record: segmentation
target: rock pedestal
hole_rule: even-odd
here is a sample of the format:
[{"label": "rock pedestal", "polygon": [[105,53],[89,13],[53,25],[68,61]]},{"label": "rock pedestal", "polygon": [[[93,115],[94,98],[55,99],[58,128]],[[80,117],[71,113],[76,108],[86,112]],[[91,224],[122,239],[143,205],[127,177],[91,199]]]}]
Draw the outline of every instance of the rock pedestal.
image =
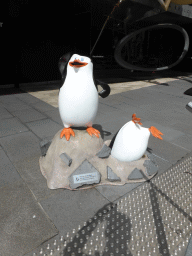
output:
[{"label": "rock pedestal", "polygon": [[60,139],[61,130],[55,135],[48,149],[46,155],[40,157],[40,168],[43,175],[47,180],[47,184],[50,189],[66,188],[69,189],[81,189],[85,187],[89,188],[96,185],[123,185],[126,183],[143,182],[153,177],[157,172],[158,167],[154,162],[149,153],[145,154],[140,160],[131,162],[121,162],[110,155],[110,148],[108,148],[110,141],[103,142],[101,137],[97,138],[93,134],[92,138],[85,130],[74,130],[75,133],[75,137],[72,136],[68,142],[65,138]]}]

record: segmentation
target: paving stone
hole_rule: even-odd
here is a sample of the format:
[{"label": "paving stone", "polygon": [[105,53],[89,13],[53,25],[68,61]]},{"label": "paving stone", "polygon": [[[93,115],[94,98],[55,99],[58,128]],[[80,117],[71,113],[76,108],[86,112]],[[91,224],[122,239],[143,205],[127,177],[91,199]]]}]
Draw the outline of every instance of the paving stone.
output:
[{"label": "paving stone", "polygon": [[44,112],[48,117],[59,124],[63,126],[62,120],[61,120],[58,108],[56,108],[53,110]]},{"label": "paving stone", "polygon": [[147,98],[150,94],[151,91],[150,90],[146,90],[146,88],[140,88],[136,90],[130,90],[126,92],[121,93],[122,97],[130,99],[136,99],[140,98],[138,99],[142,98],[142,96],[145,98]]},{"label": "paving stone", "polygon": [[[158,174],[157,172],[156,176],[161,174],[166,171],[166,170],[172,166],[172,163],[167,160],[161,158],[152,154],[149,154],[148,156],[158,167]],[[144,154],[147,154],[147,150],[146,153]]]},{"label": "paving stone", "polygon": [[108,165],[107,168],[107,179],[112,182],[115,181],[121,181],[120,177],[117,176]]},{"label": "paving stone", "polygon": [[[169,142],[155,138],[154,136],[150,136],[149,140],[148,147],[149,148],[151,153],[168,161],[173,164],[179,159],[184,156],[188,153],[188,151],[182,148],[172,144]],[[174,151],[174,155],[173,153]]]},{"label": "paving stone", "polygon": [[20,161],[14,162],[14,165],[17,171],[30,189],[33,193],[38,201],[40,201],[50,197],[64,190],[65,189],[58,189],[52,190],[48,188],[46,179],[45,179],[40,170],[39,161],[39,156],[41,155],[37,155],[31,154],[31,156],[26,156],[25,158],[23,157]]},{"label": "paving stone", "polygon": [[41,157],[40,156],[41,154],[39,145],[39,141],[38,138],[31,132],[30,131],[26,132],[12,135],[2,138],[0,138],[0,143],[11,161],[14,163],[18,161],[25,161],[27,157],[28,158],[35,156]]},{"label": "paving stone", "polygon": [[41,201],[40,202],[43,208],[56,226],[62,234],[66,236],[66,233],[79,225],[83,225],[89,218],[93,217],[96,212],[105,205],[110,202],[100,194],[97,190],[93,188],[94,189],[74,191],[64,190],[49,198]]},{"label": "paving stone", "polygon": [[101,113],[105,116],[102,116],[102,122],[100,122],[101,124],[102,125],[107,122],[113,121],[117,123],[118,123],[118,119],[120,119],[124,121],[125,122],[127,122],[129,119],[129,117],[131,121],[132,117],[133,112],[134,114],[135,109],[136,108],[131,109],[130,111],[126,111],[118,109],[119,110],[113,110],[109,112],[104,114],[105,113]]},{"label": "paving stone", "polygon": [[98,107],[98,111],[105,114],[106,113],[116,110],[117,110],[117,108],[113,106],[111,106],[104,104],[100,103]]},{"label": "paving stone", "polygon": [[31,106],[25,103],[24,103],[18,99],[17,100],[17,101],[3,103],[4,107],[9,111],[12,112],[18,110],[30,109],[31,107]]},{"label": "paving stone", "polygon": [[136,117],[137,116],[143,120],[144,119],[151,120],[151,115],[149,115],[147,111],[145,111],[139,107],[138,106],[139,104],[137,103],[137,107],[135,104],[135,106],[130,104],[130,105],[126,103],[122,103],[114,106],[117,107],[120,112],[121,113],[117,113],[117,117],[124,116],[126,118],[126,122],[130,121],[132,119],[132,115],[135,113],[136,113]]},{"label": "paving stone", "polygon": [[103,146],[101,150],[96,154],[99,158],[108,158],[109,157],[111,152],[111,147],[110,149],[107,145],[103,144]]},{"label": "paving stone", "polygon": [[7,186],[0,189],[0,203],[1,207],[0,230],[0,234],[1,254],[5,256],[21,256],[37,247],[41,243],[46,241],[57,234],[58,234],[58,231],[52,222],[45,213],[41,206],[40,206],[27,186],[22,179],[18,181],[13,183],[12,186]]},{"label": "paving stone", "polygon": [[72,161],[72,160],[66,153],[62,153],[60,156],[60,157],[63,161],[63,162],[69,166],[71,165]]},{"label": "paving stone", "polygon": [[[177,120],[177,122],[172,125],[171,123],[170,126],[170,127],[179,131],[183,132],[187,135],[192,135],[192,128],[191,130],[192,125],[187,122],[188,123],[184,122],[186,123],[178,122]],[[189,121],[190,123],[190,118]]]},{"label": "paving stone", "polygon": [[[143,111],[143,113],[140,117],[140,115],[136,115],[141,118],[142,118],[141,121],[143,124],[144,120],[143,119],[146,119],[153,123],[157,123],[162,125],[165,126],[170,126],[168,125],[173,124],[177,121],[176,120],[174,116],[173,117],[169,110],[166,112],[166,116],[161,110],[158,114],[152,111]],[[143,123],[142,121],[143,120]]]},{"label": "paving stone", "polygon": [[128,112],[130,108],[134,109],[134,112],[136,108],[137,109],[139,110],[138,102],[135,100],[133,100],[129,98],[130,99],[127,99],[123,102],[117,103],[119,104],[114,104],[114,107],[118,109],[119,110],[127,111],[128,109]]},{"label": "paving stone", "polygon": [[3,103],[7,104],[8,103],[14,103],[12,102],[17,103],[21,102],[20,103],[22,102],[16,97],[16,94],[12,95],[6,95],[0,96],[0,102]]},{"label": "paving stone", "polygon": [[20,175],[19,174],[3,150],[1,148],[0,153],[0,184],[0,188],[4,186],[10,185],[14,182],[21,179]]},{"label": "paving stone", "polygon": [[145,110],[145,111],[149,111],[153,110],[151,111],[158,113],[162,111],[167,111],[167,110],[171,111],[170,110],[183,113],[183,111],[185,107],[185,105],[182,106],[181,104],[175,105],[177,104],[171,104],[173,103],[165,100],[163,100],[157,101],[157,99],[155,103],[155,100],[153,103],[145,102],[143,105],[141,102],[140,107],[141,108]]},{"label": "paving stone", "polygon": [[107,119],[109,118],[107,113],[103,113],[98,111],[96,117],[93,122],[95,124],[101,124],[102,125],[106,120]]},{"label": "paving stone", "polygon": [[6,112],[4,113],[8,112],[9,113],[5,108],[3,104],[0,102],[0,113]]},{"label": "paving stone", "polygon": [[12,112],[13,115],[17,117],[23,122],[25,123],[28,122],[44,119],[48,118],[47,117],[36,110],[31,108],[32,109],[28,109],[20,110]]},{"label": "paving stone", "polygon": [[94,189],[98,190],[101,195],[102,195],[111,202],[113,202],[121,197],[132,190],[144,183],[136,182],[138,183],[132,183],[126,184],[122,186],[110,186],[108,185],[98,186]]},{"label": "paving stone", "polygon": [[192,233],[188,244],[188,245],[185,256],[191,256],[192,254]]},{"label": "paving stone", "polygon": [[5,119],[1,120],[0,125],[0,137],[4,137],[6,136],[15,134],[28,131],[28,128],[22,124],[19,120],[16,119],[18,118],[8,118],[10,119]]},{"label": "paving stone", "polygon": [[149,103],[147,102],[153,103],[157,97],[157,92],[145,91],[146,90],[137,89],[139,90],[129,91],[128,92],[124,94],[123,92],[122,96],[124,97],[124,101],[122,102],[125,102],[129,104],[131,104],[132,101],[135,106],[135,102],[140,102]]},{"label": "paving stone", "polygon": [[59,130],[63,128],[62,126],[49,119],[43,119],[41,120],[40,120],[32,122],[26,124],[36,135],[42,139],[52,136],[54,136],[58,131]]},{"label": "paving stone", "polygon": [[68,177],[70,183],[70,187],[73,189],[74,189],[81,186],[87,184],[85,185],[95,184],[99,183],[101,178],[101,176],[100,172],[97,171],[95,167],[86,160],[84,160],[82,164]]},{"label": "paving stone", "polygon": [[55,108],[47,103],[46,103],[42,101],[38,103],[32,103],[31,106],[38,110],[42,112],[51,111],[53,111]]},{"label": "paving stone", "polygon": [[[169,86],[169,91],[168,93],[167,88],[160,86],[156,86],[148,87],[141,89],[140,88],[140,92],[143,92],[144,94],[149,93],[149,95],[154,95],[155,97],[158,93],[159,97],[164,96],[166,97],[162,97],[164,101],[165,98],[177,98],[180,102],[180,100],[186,99],[186,95],[182,94],[184,93],[184,88],[180,87],[178,91],[178,88],[177,90],[174,84],[174,88],[173,86]],[[174,90],[176,89],[176,91]]]},{"label": "paving stone", "polygon": [[[159,109],[159,112],[149,111],[144,110],[143,112],[143,116],[147,118],[149,120],[154,120],[152,121],[159,123],[160,121],[163,126],[166,121],[166,126],[174,125],[177,121],[178,120],[182,121],[180,122],[182,123],[186,123],[190,122],[191,118],[191,114],[190,112],[186,110],[185,105],[186,104],[184,104],[181,109],[181,111],[176,111],[172,109],[163,110]],[[169,122],[169,123],[167,122],[168,120]]]},{"label": "paving stone", "polygon": [[[124,101],[126,104],[129,104],[133,106],[141,108],[141,105],[145,105],[150,103],[151,104],[160,103],[160,100],[156,97],[158,96],[149,96],[149,95],[145,97],[146,96],[138,96],[138,94],[135,98],[135,96],[131,98],[128,98],[127,96],[126,100],[127,98],[126,102]],[[150,101],[149,102],[149,97],[151,97]],[[131,103],[133,100],[133,104]],[[123,103],[122,101],[121,103]]]},{"label": "paving stone", "polygon": [[0,105],[0,120],[7,119],[7,118],[11,118],[14,116],[8,112],[1,103]]},{"label": "paving stone", "polygon": [[16,94],[15,97],[22,101],[27,103],[28,104],[40,103],[41,101],[41,100],[37,98],[32,95],[29,94],[31,93],[23,93],[21,94]]},{"label": "paving stone", "polygon": [[192,136],[190,135],[184,135],[182,136],[181,136],[178,138],[171,140],[170,142],[175,145],[183,148],[190,151],[192,150]]},{"label": "paving stone", "polygon": [[[170,141],[175,139],[179,137],[184,135],[184,133],[180,131],[178,131],[175,129],[161,125],[161,124],[153,122],[154,121],[146,121],[142,122],[143,125],[141,126],[148,128],[152,126],[156,127],[159,130],[163,133],[162,138],[166,141]],[[149,136],[153,136],[152,134]]]},{"label": "paving stone", "polygon": [[111,133],[116,134],[116,133],[124,124],[131,120],[132,120],[132,118],[129,120],[126,116],[122,116],[118,118],[117,117],[103,123],[102,124],[103,129],[106,130],[110,131]]},{"label": "paving stone", "polygon": [[114,106],[114,104],[117,104],[123,102],[121,101],[125,101],[125,99],[122,94],[114,94],[116,95],[107,96],[109,97],[102,99],[104,98],[99,98],[99,103],[100,103],[110,106]]}]

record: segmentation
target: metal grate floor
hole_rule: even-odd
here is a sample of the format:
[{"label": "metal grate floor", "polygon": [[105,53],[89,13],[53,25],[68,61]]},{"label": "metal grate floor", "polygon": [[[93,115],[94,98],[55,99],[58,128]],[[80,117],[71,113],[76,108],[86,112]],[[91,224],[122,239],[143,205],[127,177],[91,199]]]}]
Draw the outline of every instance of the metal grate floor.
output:
[{"label": "metal grate floor", "polygon": [[[123,197],[115,203],[108,205],[102,209],[92,218],[85,222],[83,226],[78,227],[67,234],[66,238],[60,237],[60,239],[55,241],[53,245],[45,243],[38,255],[51,255],[57,256],[61,255],[74,256],[82,255],[83,256],[91,255],[98,256],[184,256],[192,231],[192,154],[190,153],[161,175],[154,178]],[[37,255],[34,252],[33,256]]]}]

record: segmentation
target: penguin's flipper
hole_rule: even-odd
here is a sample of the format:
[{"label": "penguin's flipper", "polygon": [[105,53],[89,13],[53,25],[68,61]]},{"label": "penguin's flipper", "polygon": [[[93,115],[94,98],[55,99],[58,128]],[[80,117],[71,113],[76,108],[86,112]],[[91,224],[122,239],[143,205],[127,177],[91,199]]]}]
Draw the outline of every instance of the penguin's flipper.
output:
[{"label": "penguin's flipper", "polygon": [[119,129],[112,139],[109,145],[109,149],[110,147],[112,149],[113,146],[118,133],[120,130],[121,129]]},{"label": "penguin's flipper", "polygon": [[98,138],[99,138],[99,136],[100,132],[94,128],[92,127],[87,127],[86,131],[88,132],[91,137],[93,134]]},{"label": "penguin's flipper", "polygon": [[71,52],[69,52],[65,54],[61,57],[60,57],[58,65],[59,69],[59,70],[60,71],[62,78],[64,73],[65,68],[69,61],[72,55]]},{"label": "penguin's flipper", "polygon": [[72,55],[72,54],[73,53],[69,52],[65,54],[59,59],[59,61],[58,65],[59,69],[60,72],[62,77],[61,86],[62,86],[65,80],[67,71],[67,69],[66,71],[67,65]]},{"label": "penguin's flipper", "polygon": [[99,91],[99,95],[103,98],[106,98],[110,93],[111,90],[109,85],[106,83],[96,79],[95,82],[96,80],[96,85],[100,85],[103,89],[100,93]]},{"label": "penguin's flipper", "polygon": [[67,141],[69,141],[71,134],[74,138],[75,134],[73,130],[72,129],[72,128],[68,127],[70,128],[64,128],[61,132],[60,137],[62,140],[63,136],[65,136]]}]

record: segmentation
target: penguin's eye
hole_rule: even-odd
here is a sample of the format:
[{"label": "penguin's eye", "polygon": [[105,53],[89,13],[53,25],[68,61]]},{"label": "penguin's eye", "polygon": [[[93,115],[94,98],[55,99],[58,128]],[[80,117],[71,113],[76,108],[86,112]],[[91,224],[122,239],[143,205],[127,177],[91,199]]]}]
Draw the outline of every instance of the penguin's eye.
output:
[{"label": "penguin's eye", "polygon": [[84,58],[81,58],[81,61],[84,61]]}]

